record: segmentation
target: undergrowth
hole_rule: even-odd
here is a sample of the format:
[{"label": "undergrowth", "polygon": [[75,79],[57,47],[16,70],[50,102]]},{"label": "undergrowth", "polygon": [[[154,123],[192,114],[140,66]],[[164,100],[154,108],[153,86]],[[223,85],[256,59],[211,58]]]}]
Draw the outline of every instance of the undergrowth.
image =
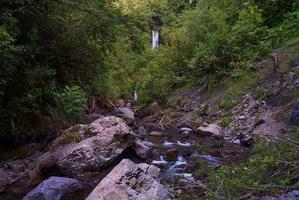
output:
[{"label": "undergrowth", "polygon": [[[278,140],[274,141],[262,137],[256,138],[256,142],[252,151],[252,154],[243,162],[227,164],[220,167],[217,167],[201,159],[194,161],[198,167],[193,172],[196,179],[201,181],[181,187],[177,194],[180,199],[197,199],[220,200],[230,200],[251,199],[249,198],[257,199],[263,196],[278,196],[288,191],[299,187],[299,159],[298,154],[299,148],[293,143],[288,142],[284,140]],[[299,133],[298,131],[291,134],[294,141],[299,141]]]},{"label": "undergrowth", "polygon": [[278,195],[282,192],[298,187],[299,187],[299,167],[298,148],[282,141],[270,141],[264,138],[259,138],[254,148],[252,156],[250,156],[246,162],[232,166],[223,166],[216,170],[210,170],[206,183],[208,189],[206,192],[207,199],[239,199],[253,196],[274,195]]}]

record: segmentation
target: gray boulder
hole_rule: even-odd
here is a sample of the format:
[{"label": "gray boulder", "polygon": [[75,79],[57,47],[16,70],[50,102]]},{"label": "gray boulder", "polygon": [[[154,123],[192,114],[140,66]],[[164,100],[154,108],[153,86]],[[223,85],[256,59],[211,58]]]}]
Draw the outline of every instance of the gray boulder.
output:
[{"label": "gray boulder", "polygon": [[58,177],[53,176],[49,178],[41,183],[24,197],[23,200],[59,200],[66,199],[66,197],[70,198],[75,195],[78,199],[78,193],[79,193],[83,194],[86,187],[83,183],[75,179],[70,178]]},{"label": "gray boulder", "polygon": [[73,175],[81,175],[85,172],[97,171],[104,167],[108,166],[112,162],[128,147],[132,145],[133,139],[133,133],[130,127],[119,118],[112,116],[103,117],[87,125],[78,125],[66,130],[62,136],[55,140],[53,145],[51,148],[52,154],[56,159],[56,164],[57,168],[66,174]]},{"label": "gray boulder", "polygon": [[49,151],[36,158],[32,158],[16,161],[9,161],[4,163],[0,163],[0,192],[3,192],[11,194],[24,194],[43,179],[43,177],[48,175],[49,171],[53,170],[57,173],[75,177],[87,179],[99,173],[101,169],[108,166],[128,147],[132,145],[134,138],[131,128],[121,119],[114,116],[110,116],[106,117],[102,117],[87,125],[77,125],[68,129],[54,141]]},{"label": "gray boulder", "polygon": [[205,135],[212,136],[219,139],[223,138],[223,131],[221,127],[215,124],[206,124],[206,126],[204,126],[198,127],[197,132],[200,134]]},{"label": "gray boulder", "polygon": [[140,136],[144,136],[147,135],[147,130],[143,127],[145,126],[140,126],[138,129],[138,133]]},{"label": "gray boulder", "polygon": [[126,107],[124,108],[116,108],[113,112],[114,115],[121,118],[125,120],[128,125],[130,125],[130,126],[135,124],[135,117],[134,112],[130,109]]},{"label": "gray boulder", "polygon": [[105,177],[91,193],[86,200],[104,200],[108,199],[119,200],[147,200],[158,199],[169,200],[174,198],[169,189],[159,183],[156,179],[159,174],[160,169],[154,166],[143,163],[141,164],[136,164],[131,161],[127,159],[124,159]]}]

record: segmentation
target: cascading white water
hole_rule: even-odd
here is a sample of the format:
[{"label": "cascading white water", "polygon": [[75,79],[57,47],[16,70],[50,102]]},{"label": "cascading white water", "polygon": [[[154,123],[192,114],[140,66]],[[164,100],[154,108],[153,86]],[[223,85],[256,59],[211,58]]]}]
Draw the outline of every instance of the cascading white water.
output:
[{"label": "cascading white water", "polygon": [[152,31],[152,48],[154,49],[158,49],[159,45],[159,31]]},{"label": "cascading white water", "polygon": [[136,91],[135,89],[134,94],[134,99],[133,99],[136,103],[138,100],[137,89]]},{"label": "cascading white water", "polygon": [[183,156],[181,155],[179,156],[178,157],[177,161],[180,162],[185,162],[185,160]]},{"label": "cascading white water", "polygon": [[191,145],[191,144],[187,142],[183,143],[179,141],[177,141],[177,145],[183,147],[190,147]]},{"label": "cascading white water", "polygon": [[154,160],[153,159],[152,164],[161,165],[167,165],[168,163],[169,162],[165,161],[164,156],[160,155],[160,160]]}]

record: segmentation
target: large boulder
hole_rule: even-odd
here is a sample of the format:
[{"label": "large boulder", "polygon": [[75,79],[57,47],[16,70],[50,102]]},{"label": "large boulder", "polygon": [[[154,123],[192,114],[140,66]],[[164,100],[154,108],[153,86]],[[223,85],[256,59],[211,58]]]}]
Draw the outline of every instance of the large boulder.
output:
[{"label": "large boulder", "polygon": [[292,124],[297,125],[299,125],[299,102],[295,103],[295,104],[291,112],[291,120]]},{"label": "large boulder", "polygon": [[116,108],[113,112],[114,115],[121,118],[125,120],[128,125],[134,125],[135,123],[135,117],[134,112],[130,109],[126,107],[122,108]]},{"label": "large boulder", "polygon": [[101,169],[106,167],[112,163],[126,148],[132,145],[134,138],[131,128],[121,119],[114,116],[110,116],[106,117],[102,117],[95,121],[87,125],[77,125],[68,129],[52,143],[49,151],[36,158],[30,158],[23,160],[0,163],[0,192],[3,192],[11,194],[23,194],[29,191],[38,184],[46,177],[53,175],[67,175],[84,179],[92,178],[94,175],[98,174]]},{"label": "large boulder", "polygon": [[82,175],[84,172],[97,171],[104,167],[108,166],[112,162],[128,147],[133,143],[133,133],[131,129],[122,119],[112,116],[106,116],[108,117],[103,117],[87,125],[78,125],[66,130],[62,136],[55,140],[53,145],[51,148],[52,154],[56,160],[56,164],[57,168],[66,174],[73,175]]},{"label": "large boulder", "polygon": [[54,176],[49,178],[41,183],[24,197],[23,200],[55,200],[70,199],[76,197],[78,200],[78,196],[84,196],[84,191],[87,187],[86,185],[79,181],[75,179],[62,177],[56,177]]},{"label": "large boulder", "polygon": [[161,199],[165,200],[174,199],[169,189],[156,181],[157,176],[159,175],[160,169],[154,166],[142,163],[143,164],[136,164],[131,161],[127,159],[124,159],[103,179],[87,198],[86,200],[104,200],[108,199],[119,200],[138,200]]},{"label": "large boulder", "polygon": [[213,136],[214,137],[219,139],[223,138],[223,131],[221,127],[215,124],[207,124],[206,126],[202,126],[197,129],[197,132],[203,135]]}]

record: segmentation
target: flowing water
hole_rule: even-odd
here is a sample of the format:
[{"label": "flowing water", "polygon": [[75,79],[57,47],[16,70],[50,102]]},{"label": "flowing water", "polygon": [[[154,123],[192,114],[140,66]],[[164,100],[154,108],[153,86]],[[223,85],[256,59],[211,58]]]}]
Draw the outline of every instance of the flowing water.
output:
[{"label": "flowing water", "polygon": [[[152,131],[158,131],[162,133],[158,136],[146,135],[143,139],[143,144],[151,148],[154,153],[151,158],[146,161],[147,163],[155,165],[162,169],[162,181],[171,182],[178,179],[188,181],[194,181],[196,177],[196,172],[198,169],[198,161],[205,161],[216,167],[225,164],[235,163],[243,160],[247,158],[250,152],[249,148],[244,148],[240,146],[227,143],[223,140],[219,140],[212,137],[204,137],[200,136],[191,129],[193,128],[186,127],[174,128],[167,130],[156,129],[151,127],[151,129],[147,128],[148,134]],[[167,158],[171,151],[176,153],[176,160]]]}]

